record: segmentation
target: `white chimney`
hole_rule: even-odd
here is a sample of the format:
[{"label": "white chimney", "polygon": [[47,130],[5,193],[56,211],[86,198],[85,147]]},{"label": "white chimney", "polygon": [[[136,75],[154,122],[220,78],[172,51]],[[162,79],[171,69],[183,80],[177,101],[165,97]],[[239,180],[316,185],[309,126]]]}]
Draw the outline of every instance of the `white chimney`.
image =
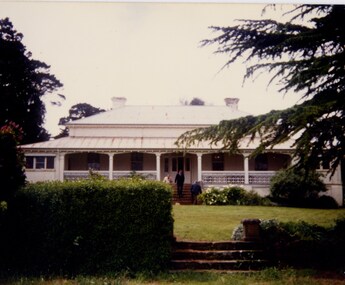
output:
[{"label": "white chimney", "polygon": [[226,104],[226,106],[227,106],[233,111],[234,111],[238,110],[238,106],[239,98],[225,98],[224,100]]},{"label": "white chimney", "polygon": [[121,107],[125,105],[127,100],[125,97],[112,97],[111,99],[113,104],[113,108],[116,108]]}]

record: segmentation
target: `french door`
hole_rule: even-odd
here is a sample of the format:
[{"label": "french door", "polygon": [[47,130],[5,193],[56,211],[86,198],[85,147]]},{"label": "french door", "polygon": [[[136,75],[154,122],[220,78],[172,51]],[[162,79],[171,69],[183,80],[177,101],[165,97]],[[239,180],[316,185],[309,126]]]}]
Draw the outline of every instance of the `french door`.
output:
[{"label": "french door", "polygon": [[185,179],[185,183],[191,183],[191,160],[189,156],[188,155],[186,156],[172,156],[171,159],[171,163],[170,168],[172,173],[172,177],[174,180],[176,173],[180,170],[182,170],[184,173]]}]

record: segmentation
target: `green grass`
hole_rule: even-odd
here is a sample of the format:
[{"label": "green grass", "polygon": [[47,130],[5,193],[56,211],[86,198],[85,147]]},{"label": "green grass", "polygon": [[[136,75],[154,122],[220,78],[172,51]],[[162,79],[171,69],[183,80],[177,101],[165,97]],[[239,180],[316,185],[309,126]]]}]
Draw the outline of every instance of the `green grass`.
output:
[{"label": "green grass", "polygon": [[345,208],[328,210],[320,209],[291,208],[287,207],[239,206],[206,206],[202,205],[194,206],[174,205],[173,209],[174,221],[174,234],[178,239],[195,240],[204,240],[213,241],[230,239],[234,228],[240,224],[242,219],[247,218],[270,219],[276,219],[283,222],[294,221],[304,221],[311,224],[315,224],[323,226],[331,226],[337,218],[345,217]]}]

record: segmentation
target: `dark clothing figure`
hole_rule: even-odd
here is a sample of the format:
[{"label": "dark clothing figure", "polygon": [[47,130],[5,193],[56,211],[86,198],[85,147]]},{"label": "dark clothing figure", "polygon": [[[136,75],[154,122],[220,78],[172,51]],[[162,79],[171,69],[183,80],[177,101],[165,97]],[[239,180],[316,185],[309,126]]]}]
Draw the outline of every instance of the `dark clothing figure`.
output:
[{"label": "dark clothing figure", "polygon": [[181,198],[183,197],[183,187],[185,178],[182,170],[180,170],[176,175],[175,180],[176,186],[177,184],[177,189],[178,197]]},{"label": "dark clothing figure", "polygon": [[197,205],[197,196],[202,193],[202,190],[199,182],[195,181],[192,185],[191,188],[192,202],[193,204]]}]

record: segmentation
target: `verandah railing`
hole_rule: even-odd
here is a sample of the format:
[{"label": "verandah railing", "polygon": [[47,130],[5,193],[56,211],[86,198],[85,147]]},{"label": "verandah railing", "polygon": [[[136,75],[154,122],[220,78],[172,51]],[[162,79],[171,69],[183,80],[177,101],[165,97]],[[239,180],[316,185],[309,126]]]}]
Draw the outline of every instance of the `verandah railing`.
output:
[{"label": "verandah railing", "polygon": [[[227,185],[231,184],[240,185],[245,185],[245,171],[202,171],[202,180],[205,185]],[[277,172],[273,171],[249,171],[248,174],[249,185],[269,185],[271,177]]]},{"label": "verandah railing", "polygon": [[[113,171],[113,179],[127,178],[133,176],[133,174],[141,175],[147,179],[154,180],[156,179],[156,171],[134,171],[136,172],[130,171]],[[72,180],[85,179],[89,177],[90,172],[87,170],[65,170],[64,173],[64,180]],[[100,171],[96,170],[93,170],[94,173],[97,173],[107,178],[109,178],[109,171],[104,170]]]}]

